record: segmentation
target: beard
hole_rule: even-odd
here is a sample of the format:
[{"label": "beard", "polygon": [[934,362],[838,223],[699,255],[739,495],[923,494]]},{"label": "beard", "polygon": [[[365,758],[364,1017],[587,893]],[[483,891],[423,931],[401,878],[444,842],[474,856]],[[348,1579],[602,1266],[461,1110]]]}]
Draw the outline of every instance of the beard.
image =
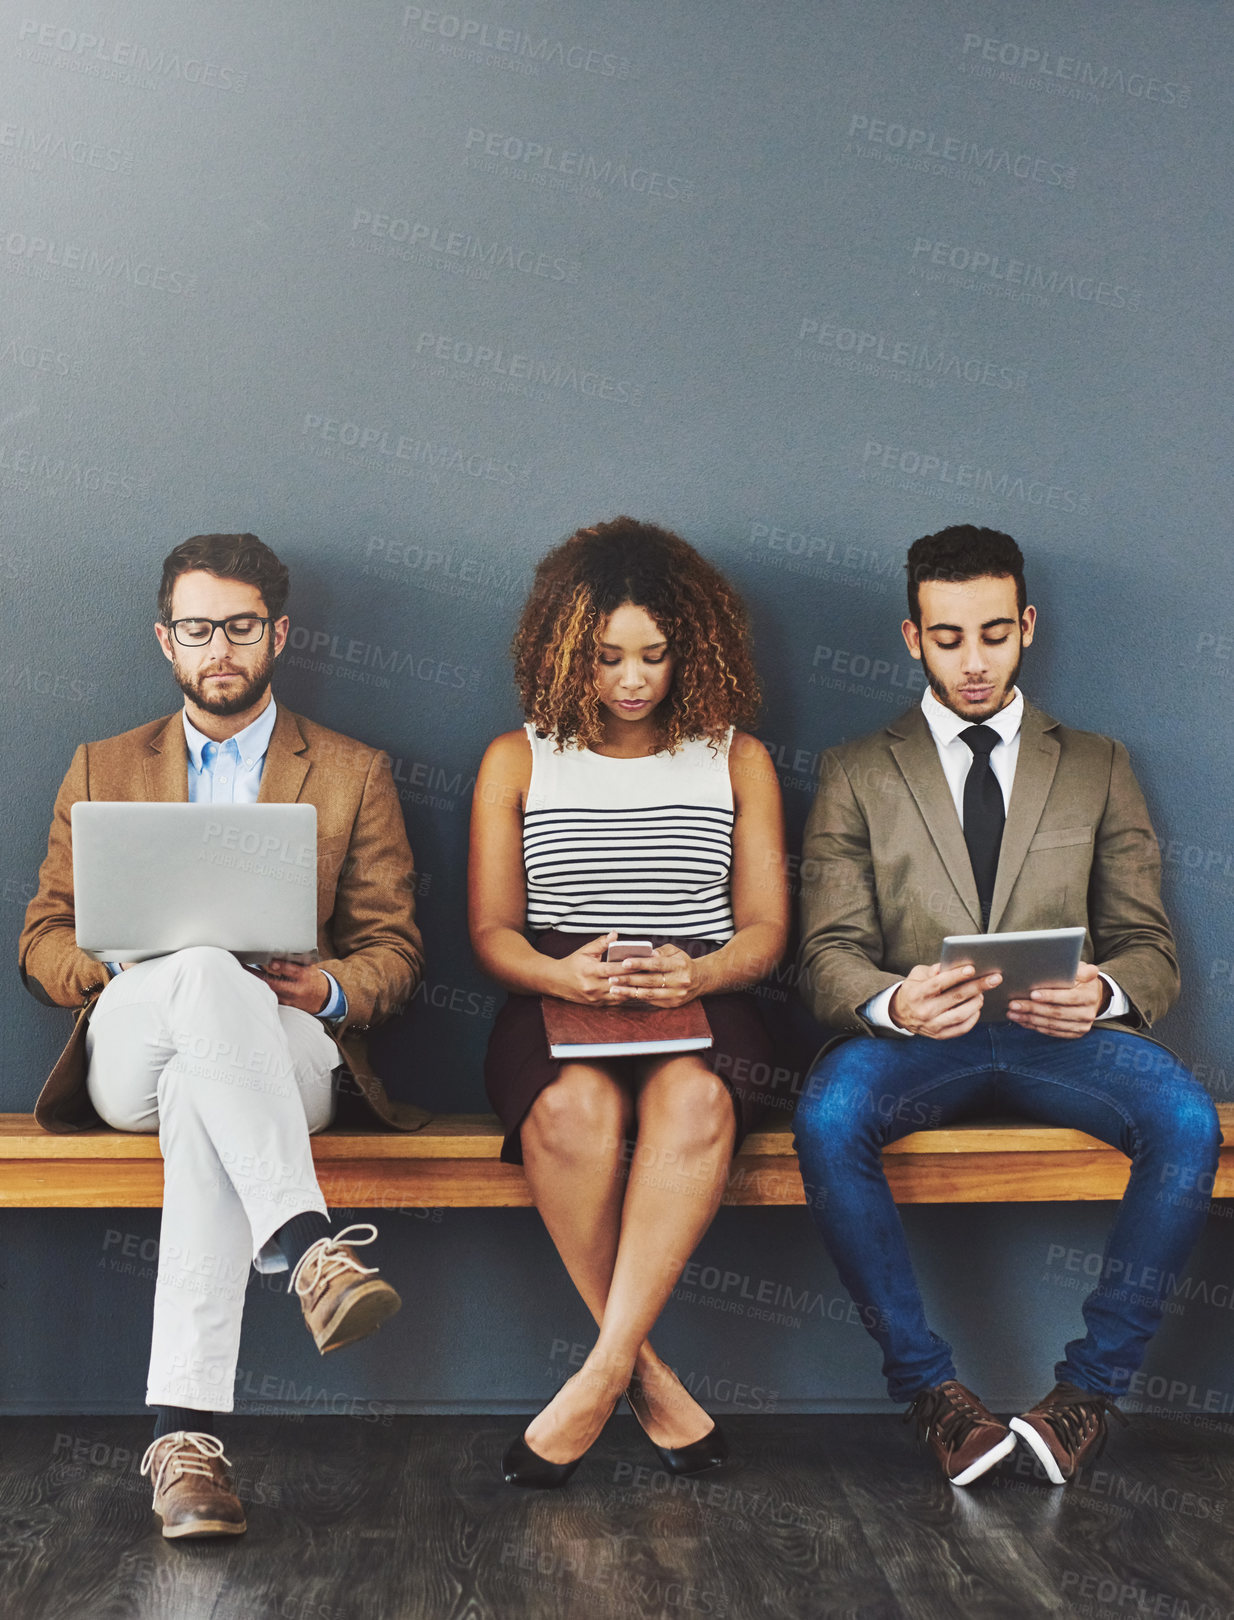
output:
[{"label": "beard", "polygon": [[275,659],[274,653],[268,642],[262,660],[251,672],[237,672],[240,685],[224,691],[206,687],[204,683],[205,677],[218,671],[217,666],[192,673],[185,670],[177,657],[173,657],[172,668],[174,677],[181,691],[201,710],[222,717],[241,713],[257,704],[269,688]]},{"label": "beard", "polygon": [[999,690],[995,692],[989,703],[978,709],[970,707],[961,709],[953,696],[953,690],[931,669],[923,640],[921,648],[922,663],[930,687],[936,697],[948,710],[977,725],[999,712],[1005,707],[1017,682],[1022,664],[1022,643],[1013,669]]}]

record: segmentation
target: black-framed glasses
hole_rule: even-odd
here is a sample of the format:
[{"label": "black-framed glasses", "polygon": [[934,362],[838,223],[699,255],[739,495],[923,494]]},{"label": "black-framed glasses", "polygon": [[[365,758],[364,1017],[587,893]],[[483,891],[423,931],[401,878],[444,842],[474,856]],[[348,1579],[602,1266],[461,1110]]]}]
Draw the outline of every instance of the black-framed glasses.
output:
[{"label": "black-framed glasses", "polygon": [[208,645],[212,640],[216,629],[222,628],[227,639],[232,645],[251,645],[262,641],[266,627],[272,622],[270,618],[251,615],[236,615],[224,620],[216,620],[205,618],[183,618],[170,621],[169,626],[177,642],[187,647],[200,647]]}]

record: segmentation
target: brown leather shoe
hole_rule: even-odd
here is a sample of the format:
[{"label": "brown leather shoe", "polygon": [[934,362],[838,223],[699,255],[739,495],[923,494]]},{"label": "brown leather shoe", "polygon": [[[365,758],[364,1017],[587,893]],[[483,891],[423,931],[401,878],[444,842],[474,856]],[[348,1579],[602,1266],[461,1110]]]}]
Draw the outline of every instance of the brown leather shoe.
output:
[{"label": "brown leather shoe", "polygon": [[1016,1448],[1015,1435],[990,1412],[975,1394],[957,1381],[950,1380],[919,1392],[905,1414],[905,1421],[916,1420],[920,1435],[928,1440],[947,1478],[955,1485],[969,1485]]},{"label": "brown leather shoe", "polygon": [[[354,1248],[373,1242],[377,1235],[375,1226],[362,1223],[347,1227],[335,1237],[320,1239],[305,1252],[292,1274],[289,1288],[299,1296],[304,1318],[322,1355],[368,1335],[399,1309],[402,1301],[394,1288],[378,1276],[375,1268],[364,1267],[355,1255]],[[367,1231],[370,1236],[353,1238],[351,1244],[341,1241],[351,1234]]]},{"label": "brown leather shoe", "polygon": [[227,1463],[220,1440],[206,1433],[178,1430],[157,1439],[147,1448],[140,1467],[141,1475],[153,1473],[153,1511],[161,1517],[163,1538],[171,1539],[244,1534],[247,1529],[244,1510],[222,1465]]},{"label": "brown leather shoe", "polygon": [[1054,1484],[1064,1484],[1071,1480],[1086,1461],[1096,1460],[1104,1446],[1107,1435],[1107,1415],[1113,1415],[1124,1425],[1128,1422],[1111,1398],[1060,1382],[1051,1392],[1026,1413],[1011,1419],[1011,1429],[1023,1437]]}]

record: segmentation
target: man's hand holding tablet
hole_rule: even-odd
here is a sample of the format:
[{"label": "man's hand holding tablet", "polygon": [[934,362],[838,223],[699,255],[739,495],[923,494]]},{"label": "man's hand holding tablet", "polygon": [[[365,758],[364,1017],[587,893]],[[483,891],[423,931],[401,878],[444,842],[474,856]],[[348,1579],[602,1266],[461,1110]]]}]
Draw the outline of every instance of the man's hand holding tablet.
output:
[{"label": "man's hand holding tablet", "polygon": [[1031,991],[1029,999],[1019,998],[1009,1002],[1007,1016],[1009,1021],[1061,1038],[1074,1039],[1088,1033],[1095,1020],[1108,1004],[1111,994],[1110,986],[1092,963],[1082,963],[1078,966],[1076,980],[1071,986],[1045,987]]},{"label": "man's hand holding tablet", "polygon": [[1102,1006],[1108,989],[1095,967],[1079,961],[1086,932],[1082,927],[946,937],[940,956],[940,966],[944,971],[967,965],[977,974],[997,977],[991,993],[986,993],[976,1021],[987,1022],[1009,1021],[1067,1039],[1087,1033]]},{"label": "man's hand holding tablet", "polygon": [[1083,927],[946,937],[938,964],[915,967],[897,989],[890,1006],[891,1018],[905,1032],[943,1040],[967,1033],[979,1022],[1010,1021],[1061,1038],[1076,1038],[1088,1032],[1108,1001],[1110,989],[1094,966],[1079,961],[1085,933]]},{"label": "man's hand holding tablet", "polygon": [[890,1002],[889,1013],[896,1025],[907,1033],[935,1039],[950,1039],[964,1034],[974,1027],[982,1013],[984,994],[1002,982],[997,972],[979,977],[972,963],[963,963],[945,968],[936,964],[915,966],[899,986]]}]

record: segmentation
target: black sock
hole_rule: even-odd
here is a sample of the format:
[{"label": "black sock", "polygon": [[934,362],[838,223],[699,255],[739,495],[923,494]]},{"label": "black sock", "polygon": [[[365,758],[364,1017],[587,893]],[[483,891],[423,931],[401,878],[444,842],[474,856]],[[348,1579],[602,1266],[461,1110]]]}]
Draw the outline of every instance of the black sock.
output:
[{"label": "black sock", "polygon": [[327,1217],[315,1211],[307,1211],[293,1217],[278,1229],[274,1234],[287,1259],[289,1266],[293,1271],[303,1256],[314,1243],[330,1235],[331,1227]]},{"label": "black sock", "polygon": [[217,1434],[217,1415],[211,1412],[158,1405],[153,1408],[156,1415],[154,1434],[156,1440],[179,1430]]}]

